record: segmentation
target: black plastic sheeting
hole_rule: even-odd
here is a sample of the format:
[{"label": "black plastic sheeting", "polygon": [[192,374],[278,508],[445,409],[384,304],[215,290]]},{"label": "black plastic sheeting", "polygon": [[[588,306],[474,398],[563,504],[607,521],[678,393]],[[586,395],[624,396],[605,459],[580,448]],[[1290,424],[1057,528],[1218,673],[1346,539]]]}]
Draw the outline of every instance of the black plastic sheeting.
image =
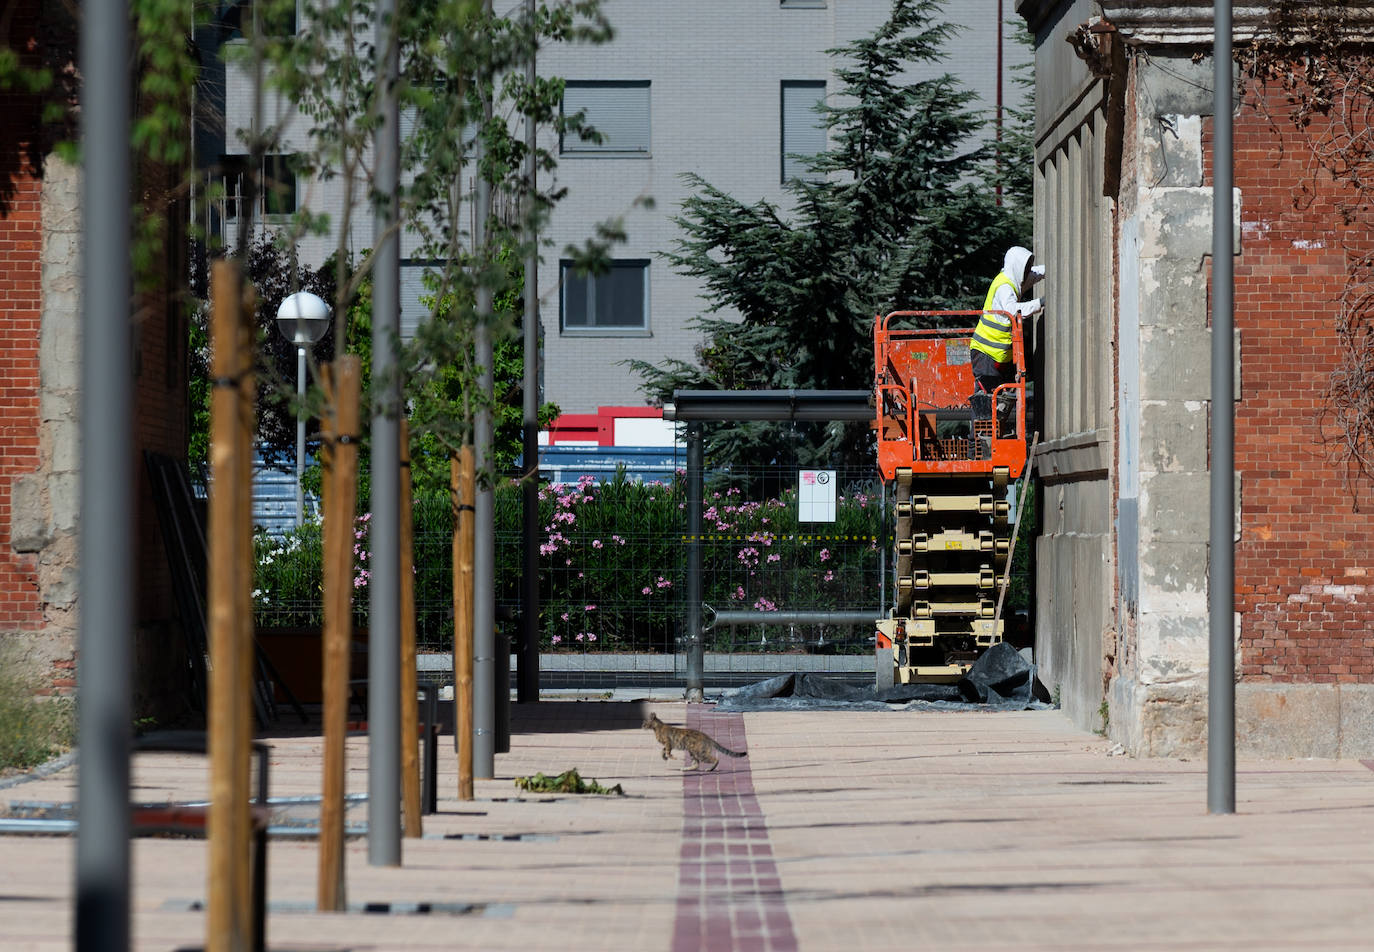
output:
[{"label": "black plastic sheeting", "polygon": [[1028,661],[1010,644],[1004,642],[992,647],[979,658],[965,677],[955,684],[903,684],[879,691],[873,686],[856,686],[816,674],[797,673],[775,677],[724,693],[716,705],[717,710],[748,711],[773,710],[907,710],[930,709],[961,710],[1012,710],[1045,709],[1053,706],[1036,696],[1035,666]]}]

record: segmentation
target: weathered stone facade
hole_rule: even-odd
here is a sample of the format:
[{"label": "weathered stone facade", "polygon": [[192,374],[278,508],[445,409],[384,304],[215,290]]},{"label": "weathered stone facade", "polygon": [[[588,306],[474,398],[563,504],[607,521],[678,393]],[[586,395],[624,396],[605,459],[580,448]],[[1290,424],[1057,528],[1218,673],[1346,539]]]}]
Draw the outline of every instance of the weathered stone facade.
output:
[{"label": "weathered stone facade", "polygon": [[[75,688],[78,659],[80,486],[82,479],[101,476],[80,473],[82,180],[80,168],[62,160],[52,149],[53,130],[41,124],[41,104],[34,96],[14,90],[0,92],[0,638],[8,660],[23,666],[44,691],[66,692]],[[143,711],[177,709],[181,687],[177,659],[182,657],[166,559],[142,459],[145,448],[184,457],[187,435],[186,318],[177,285],[185,281],[184,227],[170,208],[165,279],[160,290],[130,301],[135,343],[129,356],[109,355],[127,361],[136,389],[135,445],[129,447],[128,465],[138,484],[137,538],[130,540],[130,556],[137,566],[136,705]],[[54,26],[34,0],[19,0],[8,14],[8,47],[23,51],[29,65],[71,55],[72,35]],[[142,169],[139,205],[159,208],[167,173]]]},{"label": "weathered stone facade", "polygon": [[[1045,679],[1080,726],[1102,730],[1138,755],[1198,755],[1205,749],[1207,730],[1210,413],[1213,74],[1210,5],[1022,1],[1017,8],[1037,34],[1037,252],[1051,270],[1040,336],[1045,530],[1039,542],[1037,646]],[[1351,246],[1372,240],[1340,223],[1338,185],[1312,173],[1297,135],[1269,117],[1281,111],[1235,71],[1234,158],[1235,400],[1237,749],[1270,756],[1367,756],[1374,751],[1374,600],[1367,580],[1374,526],[1322,448],[1318,413],[1336,343],[1334,316]],[[1072,377],[1101,378],[1112,378],[1107,413],[1090,398],[1101,394]],[[1240,42],[1261,24],[1265,11],[1249,7],[1235,22]]]}]

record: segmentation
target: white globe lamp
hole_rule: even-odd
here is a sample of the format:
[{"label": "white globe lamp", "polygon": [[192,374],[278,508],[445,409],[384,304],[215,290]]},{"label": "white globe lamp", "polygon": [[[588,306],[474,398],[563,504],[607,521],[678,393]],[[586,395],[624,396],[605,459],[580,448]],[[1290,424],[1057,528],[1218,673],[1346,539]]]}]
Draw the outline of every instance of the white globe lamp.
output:
[{"label": "white globe lamp", "polygon": [[[297,347],[297,383],[298,405],[303,407],[305,387],[307,349],[321,339],[328,330],[331,317],[329,305],[317,295],[303,291],[290,294],[279,306],[276,317],[277,325],[281,333]],[[304,520],[304,497],[302,484],[305,449],[305,421],[302,411],[298,409],[297,419],[296,472],[296,525],[301,526]]]}]

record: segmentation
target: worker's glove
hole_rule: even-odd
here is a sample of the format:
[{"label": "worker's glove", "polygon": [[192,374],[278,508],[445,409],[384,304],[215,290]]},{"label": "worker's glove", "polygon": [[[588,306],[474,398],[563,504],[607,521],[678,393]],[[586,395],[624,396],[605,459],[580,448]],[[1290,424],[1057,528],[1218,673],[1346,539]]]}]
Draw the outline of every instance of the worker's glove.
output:
[{"label": "worker's glove", "polygon": [[1023,317],[1028,317],[1036,315],[1043,311],[1044,305],[1043,298],[1037,298],[1030,301],[1018,304],[1017,309],[1018,313]]}]

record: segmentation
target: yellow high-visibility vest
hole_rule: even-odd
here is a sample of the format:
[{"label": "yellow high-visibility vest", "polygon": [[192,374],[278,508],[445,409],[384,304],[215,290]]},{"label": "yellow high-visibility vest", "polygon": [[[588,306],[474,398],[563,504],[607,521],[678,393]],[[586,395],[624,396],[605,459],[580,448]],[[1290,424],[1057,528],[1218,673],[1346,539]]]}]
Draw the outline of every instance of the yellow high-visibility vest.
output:
[{"label": "yellow high-visibility vest", "polygon": [[992,283],[986,296],[982,316],[976,328],[970,345],[971,349],[981,351],[998,363],[1004,363],[1011,359],[1012,337],[1012,321],[1006,314],[993,310],[994,297],[999,289],[1004,286],[1009,286],[1015,289],[1015,282],[1003,272],[998,274]]}]

